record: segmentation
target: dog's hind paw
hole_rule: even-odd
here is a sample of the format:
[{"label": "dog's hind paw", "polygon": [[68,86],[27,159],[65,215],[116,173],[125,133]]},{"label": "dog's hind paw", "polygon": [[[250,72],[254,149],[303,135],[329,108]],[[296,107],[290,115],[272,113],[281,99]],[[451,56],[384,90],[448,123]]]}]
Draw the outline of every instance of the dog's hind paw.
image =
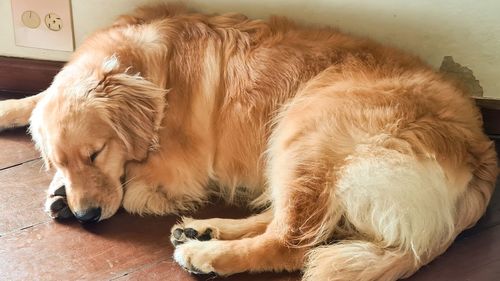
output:
[{"label": "dog's hind paw", "polygon": [[25,104],[20,100],[16,100],[13,99],[9,100],[0,101],[0,131],[11,128],[23,126],[27,125],[29,121],[30,114],[26,114]]},{"label": "dog's hind paw", "polygon": [[181,222],[173,226],[171,230],[171,235],[170,239],[172,244],[175,246],[182,244],[190,240],[206,241],[219,238],[219,233],[218,229],[214,227],[209,225],[203,220],[195,220],[191,218],[183,217]]},{"label": "dog's hind paw", "polygon": [[[203,247],[200,248],[200,244],[206,244],[199,241],[192,241],[176,248],[173,255],[174,260],[182,267],[187,271],[192,274],[217,274],[211,263],[209,255],[204,255]],[[195,252],[198,249],[200,249],[200,253]],[[205,260],[206,257],[209,260]]]},{"label": "dog's hind paw", "polygon": [[193,274],[208,274],[220,276],[225,276],[244,271],[238,264],[239,254],[234,253],[238,251],[234,247],[233,241],[213,240],[204,242],[195,240],[191,240],[175,248],[173,255],[174,260],[182,267],[189,272]]}]

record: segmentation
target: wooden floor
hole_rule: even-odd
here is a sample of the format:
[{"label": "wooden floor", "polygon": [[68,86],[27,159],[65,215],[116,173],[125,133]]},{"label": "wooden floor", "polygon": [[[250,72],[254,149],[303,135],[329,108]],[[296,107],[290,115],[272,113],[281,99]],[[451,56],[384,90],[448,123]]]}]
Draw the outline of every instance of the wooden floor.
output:
[{"label": "wooden floor", "polygon": [[[176,216],[158,217],[139,217],[126,214],[122,211],[110,219],[91,226],[84,227],[73,221],[62,223],[51,220],[42,210],[46,188],[52,175],[43,170],[41,161],[23,128],[0,133],[0,280],[222,280],[211,276],[193,276],[180,269],[171,258],[173,249],[169,242],[169,230],[176,220]],[[476,227],[461,235],[447,252],[408,280],[468,280],[472,281],[489,280],[500,280],[500,192],[497,192],[485,216]],[[265,280],[271,281],[300,280],[300,274],[267,274],[241,274],[229,277],[223,280]],[[245,211],[232,208],[211,206],[197,212],[194,216],[200,218],[217,216],[222,217],[240,217],[245,215]]]}]

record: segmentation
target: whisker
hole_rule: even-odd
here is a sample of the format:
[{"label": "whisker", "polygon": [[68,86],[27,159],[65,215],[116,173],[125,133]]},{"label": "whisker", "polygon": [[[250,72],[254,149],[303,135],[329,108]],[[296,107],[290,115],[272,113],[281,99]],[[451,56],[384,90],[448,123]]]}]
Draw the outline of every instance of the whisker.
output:
[{"label": "whisker", "polygon": [[122,186],[122,188],[132,181],[138,177],[139,176],[135,176],[135,177],[130,178],[125,181],[125,182],[121,184]]}]

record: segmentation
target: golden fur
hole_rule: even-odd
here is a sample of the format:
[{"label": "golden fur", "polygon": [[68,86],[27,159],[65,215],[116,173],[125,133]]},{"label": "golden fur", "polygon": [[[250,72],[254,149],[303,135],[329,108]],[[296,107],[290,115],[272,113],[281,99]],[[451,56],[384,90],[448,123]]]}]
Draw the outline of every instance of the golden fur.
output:
[{"label": "golden fur", "polygon": [[[269,207],[264,213],[242,220],[194,220],[187,218],[172,229],[176,262],[192,272],[226,275],[244,271],[304,270],[304,280],[393,280],[410,275],[444,251],[461,231],[475,224],[484,212],[493,190],[497,172],[497,161],[492,142],[484,135],[479,111],[463,91],[415,57],[371,41],[346,35],[330,28],[301,27],[283,18],[274,17],[266,21],[248,19],[240,14],[208,15],[187,12],[181,5],[142,7],[133,14],[120,17],[113,26],[96,32],[84,42],[47,90],[35,97],[0,103],[0,127],[25,125],[31,112],[31,133],[48,166],[58,171],[49,190],[47,205],[52,216],[58,217],[57,210],[50,210],[51,203],[61,197],[54,191],[64,183],[69,207],[75,215],[89,208],[102,207],[101,220],[112,216],[121,205],[130,212],[141,214],[166,214],[190,210],[206,200],[210,194],[217,193],[232,202],[247,202],[256,207]],[[187,228],[210,235],[211,241],[200,241],[187,234]]]}]

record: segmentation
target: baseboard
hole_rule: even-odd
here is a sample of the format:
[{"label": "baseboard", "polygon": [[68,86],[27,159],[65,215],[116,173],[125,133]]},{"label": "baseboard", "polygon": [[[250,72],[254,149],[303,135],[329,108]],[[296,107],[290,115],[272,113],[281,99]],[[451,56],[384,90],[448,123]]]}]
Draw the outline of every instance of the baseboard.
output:
[{"label": "baseboard", "polygon": [[23,95],[32,95],[44,90],[49,86],[53,78],[60,70],[65,62],[28,59],[17,58],[0,56],[0,94],[5,93]]},{"label": "baseboard", "polygon": [[[63,66],[65,62],[27,59],[0,56],[0,95],[4,96],[23,96],[35,94],[47,88],[51,83],[53,78]],[[500,99],[478,97],[474,99],[480,108],[483,115],[484,124],[486,133],[493,136],[500,136]]]}]

